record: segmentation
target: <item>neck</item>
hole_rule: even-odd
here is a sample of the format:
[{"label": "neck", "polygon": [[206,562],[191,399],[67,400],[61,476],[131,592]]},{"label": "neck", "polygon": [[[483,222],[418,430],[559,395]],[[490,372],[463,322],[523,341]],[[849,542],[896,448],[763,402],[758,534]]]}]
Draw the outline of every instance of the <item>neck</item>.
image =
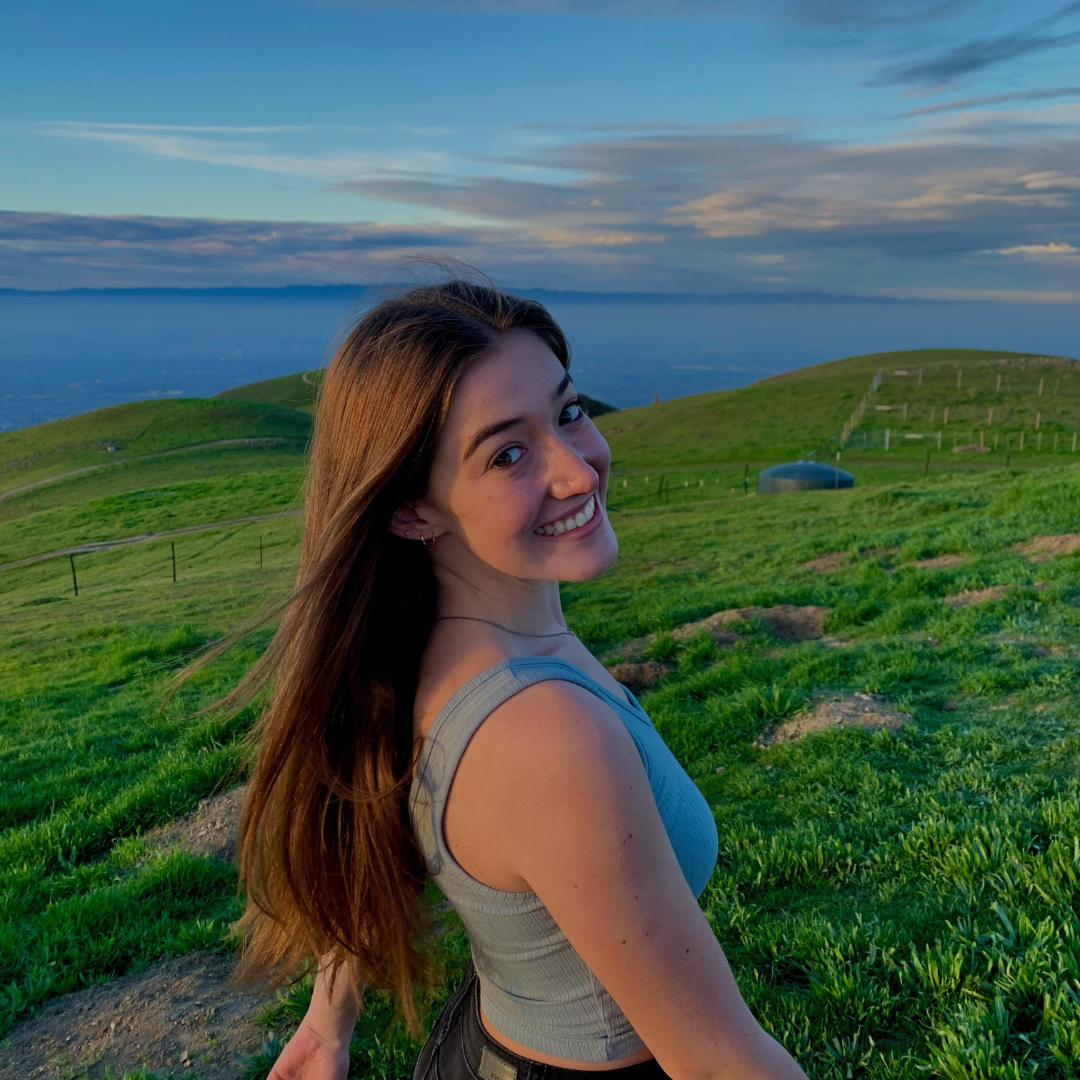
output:
[{"label": "neck", "polygon": [[434,559],[434,566],[439,588],[437,616],[469,616],[487,620],[522,633],[545,634],[565,627],[558,582],[551,580],[535,580],[516,578],[497,571],[483,563],[463,566],[455,559]]}]

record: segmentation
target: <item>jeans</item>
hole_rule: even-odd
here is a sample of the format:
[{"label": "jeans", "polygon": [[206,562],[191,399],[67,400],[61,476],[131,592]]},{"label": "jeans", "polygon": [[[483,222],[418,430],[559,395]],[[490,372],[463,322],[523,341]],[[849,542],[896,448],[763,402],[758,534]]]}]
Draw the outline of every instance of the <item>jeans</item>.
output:
[{"label": "jeans", "polygon": [[479,1004],[479,984],[471,961],[464,979],[442,1010],[420,1055],[413,1074],[413,1080],[666,1080],[666,1075],[654,1059],[617,1069],[599,1071],[565,1068],[542,1063],[517,1055],[491,1038],[481,1024]]}]

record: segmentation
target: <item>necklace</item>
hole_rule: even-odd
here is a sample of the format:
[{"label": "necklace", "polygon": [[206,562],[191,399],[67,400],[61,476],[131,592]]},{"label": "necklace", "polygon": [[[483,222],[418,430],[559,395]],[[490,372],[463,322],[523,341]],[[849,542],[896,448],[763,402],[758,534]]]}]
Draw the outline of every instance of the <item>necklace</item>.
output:
[{"label": "necklace", "polygon": [[435,621],[447,621],[456,620],[475,621],[488,624],[515,636],[545,638],[569,635],[577,637],[570,628],[553,633],[526,633],[514,630],[491,620],[478,617],[464,616],[438,616]]}]

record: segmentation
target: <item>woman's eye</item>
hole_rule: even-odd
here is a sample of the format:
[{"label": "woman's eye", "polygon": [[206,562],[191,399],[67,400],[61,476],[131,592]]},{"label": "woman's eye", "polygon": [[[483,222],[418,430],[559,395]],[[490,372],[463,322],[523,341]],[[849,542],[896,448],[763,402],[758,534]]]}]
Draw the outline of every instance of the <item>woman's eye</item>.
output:
[{"label": "woman's eye", "polygon": [[511,446],[499,452],[493,460],[492,467],[497,468],[505,468],[515,463],[520,459],[524,452],[522,447],[518,446]]},{"label": "woman's eye", "polygon": [[565,405],[560,415],[559,420],[560,426],[573,422],[584,417],[585,413],[580,405],[577,401],[573,401]]}]

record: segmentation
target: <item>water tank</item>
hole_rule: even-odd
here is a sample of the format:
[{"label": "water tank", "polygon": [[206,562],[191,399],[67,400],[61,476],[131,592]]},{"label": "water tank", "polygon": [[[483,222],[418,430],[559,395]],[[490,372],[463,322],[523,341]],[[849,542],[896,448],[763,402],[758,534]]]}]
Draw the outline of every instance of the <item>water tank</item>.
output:
[{"label": "water tank", "polygon": [[778,493],[815,489],[853,488],[854,484],[854,475],[836,466],[805,460],[779,465],[760,471],[758,481],[758,494]]}]

